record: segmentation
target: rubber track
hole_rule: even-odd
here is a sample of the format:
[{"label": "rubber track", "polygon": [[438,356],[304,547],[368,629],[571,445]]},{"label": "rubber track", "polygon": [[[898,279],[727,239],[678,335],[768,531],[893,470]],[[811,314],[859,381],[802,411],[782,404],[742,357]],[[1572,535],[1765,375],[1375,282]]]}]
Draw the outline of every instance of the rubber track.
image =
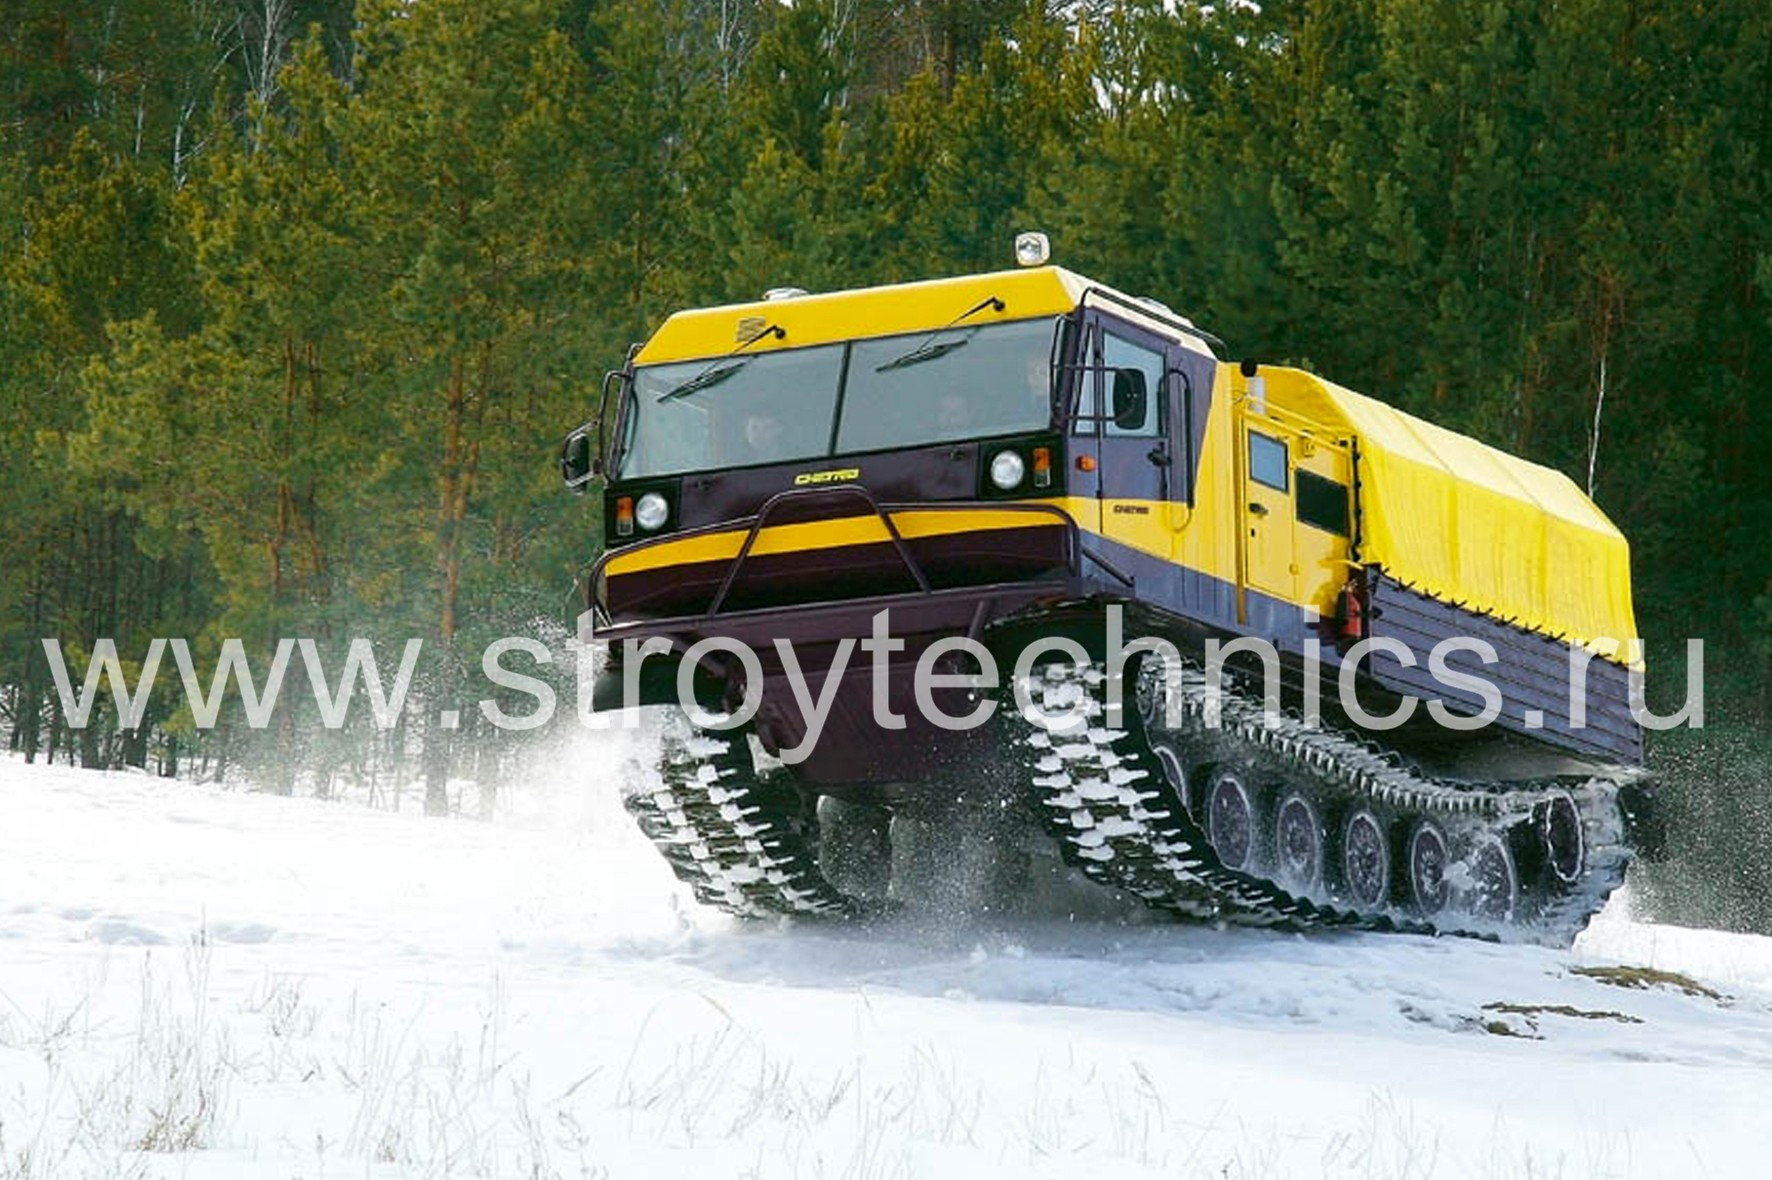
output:
[{"label": "rubber track", "polygon": [[790,785],[769,782],[755,772],[747,739],[742,732],[697,731],[684,716],[675,713],[665,724],[655,786],[624,799],[626,808],[700,902],[747,919],[787,915],[852,916],[859,905],[830,884],[819,869],[815,850],[795,819],[802,811],[798,792]]},{"label": "rubber track", "polygon": [[[1069,710],[1079,716],[1068,728],[1050,730],[1033,716],[1022,718],[1020,738],[1032,758],[1031,779],[1049,827],[1071,862],[1092,878],[1134,894],[1156,907],[1197,918],[1293,929],[1329,927],[1435,933],[1434,923],[1391,908],[1363,914],[1291,893],[1269,880],[1222,867],[1165,776],[1141,727],[1106,729],[1103,674],[1057,663],[1023,684],[1027,697],[1049,716]],[[1628,857],[1616,798],[1617,783],[1606,778],[1558,779],[1480,785],[1448,782],[1424,775],[1388,753],[1345,733],[1308,726],[1296,714],[1282,713],[1270,723],[1261,706],[1227,684],[1218,699],[1219,726],[1207,724],[1212,695],[1200,667],[1185,662],[1170,684],[1168,725],[1160,724],[1161,668],[1147,660],[1125,714],[1138,717],[1137,701],[1146,702],[1152,731],[1185,747],[1205,742],[1286,771],[1286,782],[1312,781],[1348,806],[1370,805],[1438,820],[1449,830],[1484,829],[1504,841],[1511,826],[1531,821],[1533,808],[1564,792],[1573,798],[1584,823],[1585,872],[1523,923],[1502,924],[1449,915],[1442,932],[1566,943],[1574,938],[1622,880]]]}]

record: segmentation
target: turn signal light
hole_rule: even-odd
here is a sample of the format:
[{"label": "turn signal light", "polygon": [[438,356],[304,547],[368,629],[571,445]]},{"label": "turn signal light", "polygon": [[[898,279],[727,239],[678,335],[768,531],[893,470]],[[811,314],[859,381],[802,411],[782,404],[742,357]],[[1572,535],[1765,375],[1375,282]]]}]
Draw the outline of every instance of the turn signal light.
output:
[{"label": "turn signal light", "polygon": [[633,535],[634,529],[634,502],[632,497],[624,496],[618,498],[615,502],[615,513],[616,535],[625,537]]},{"label": "turn signal light", "polygon": [[1049,487],[1052,482],[1051,459],[1052,461],[1051,448],[1042,446],[1033,448],[1031,455],[1032,460],[1033,482],[1036,487]]},{"label": "turn signal light", "polygon": [[1095,458],[1091,455],[1084,454],[1078,457],[1076,465],[1079,470],[1085,472],[1091,472],[1095,470],[1097,465]]}]

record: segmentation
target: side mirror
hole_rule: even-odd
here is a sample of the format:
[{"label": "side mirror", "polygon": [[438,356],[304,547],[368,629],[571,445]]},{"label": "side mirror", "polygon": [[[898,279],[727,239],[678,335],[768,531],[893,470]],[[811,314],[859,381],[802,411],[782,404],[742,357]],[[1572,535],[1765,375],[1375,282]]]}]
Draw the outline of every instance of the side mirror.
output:
[{"label": "side mirror", "polygon": [[562,478],[567,487],[577,493],[582,494],[586,486],[596,474],[589,425],[579,428],[567,436],[561,447],[559,463]]},{"label": "side mirror", "polygon": [[1149,407],[1149,396],[1144,372],[1135,369],[1119,368],[1113,370],[1112,397],[1112,420],[1116,427],[1125,431],[1139,431],[1145,426]]}]

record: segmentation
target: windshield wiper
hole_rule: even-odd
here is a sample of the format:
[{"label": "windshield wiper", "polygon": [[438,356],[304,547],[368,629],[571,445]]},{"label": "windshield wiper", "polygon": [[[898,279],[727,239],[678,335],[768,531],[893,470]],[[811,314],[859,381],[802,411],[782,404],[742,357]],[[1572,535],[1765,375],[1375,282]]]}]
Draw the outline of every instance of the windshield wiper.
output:
[{"label": "windshield wiper", "polygon": [[[672,400],[704,390],[725,381],[751,360],[749,356],[724,364],[719,359],[711,363],[704,369],[659,396],[657,402]],[[786,337],[786,330],[777,325],[765,324],[761,329],[735,347],[727,356],[731,357],[766,338],[782,339]]]},{"label": "windshield wiper", "polygon": [[884,372],[938,358],[966,344],[970,337],[937,343],[936,338],[943,332],[987,308],[1000,313],[1007,307],[1000,298],[992,295],[956,317],[946,325],[932,333],[910,350],[876,367],[875,372]]},{"label": "windshield wiper", "polygon": [[969,343],[969,337],[961,337],[943,341],[928,341],[901,355],[877,366],[875,372],[883,372],[911,366],[941,357]]},{"label": "windshield wiper", "polygon": [[751,358],[747,357],[724,364],[719,364],[706,368],[663,393],[656,399],[659,403],[687,396],[708,389],[725,381],[746,365]]}]

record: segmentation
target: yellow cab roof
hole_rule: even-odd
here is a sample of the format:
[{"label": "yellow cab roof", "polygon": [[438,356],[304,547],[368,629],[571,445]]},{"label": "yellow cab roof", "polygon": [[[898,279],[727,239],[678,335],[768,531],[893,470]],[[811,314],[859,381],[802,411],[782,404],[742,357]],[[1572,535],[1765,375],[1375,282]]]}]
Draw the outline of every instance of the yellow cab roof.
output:
[{"label": "yellow cab roof", "polygon": [[[634,363],[642,365],[723,357],[763,332],[767,333],[743,350],[747,354],[851,340],[941,330],[965,313],[994,298],[1004,306],[979,309],[962,322],[968,326],[1064,314],[1075,310],[1090,291],[1111,291],[1103,285],[1059,267],[1044,266],[680,311],[669,317],[638,353]],[[780,335],[765,329],[780,328]]]}]

